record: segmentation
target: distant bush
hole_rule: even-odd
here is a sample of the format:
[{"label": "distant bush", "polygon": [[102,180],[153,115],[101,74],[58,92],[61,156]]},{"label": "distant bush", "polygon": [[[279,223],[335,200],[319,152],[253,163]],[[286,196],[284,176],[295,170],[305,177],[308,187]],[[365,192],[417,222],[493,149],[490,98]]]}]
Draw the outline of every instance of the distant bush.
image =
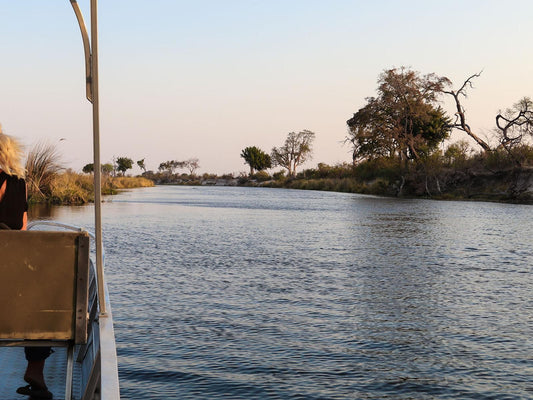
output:
[{"label": "distant bush", "polygon": [[84,204],[94,200],[93,183],[91,177],[70,172],[57,175],[50,183],[48,196],[45,201],[54,204]]},{"label": "distant bush", "polygon": [[114,189],[124,189],[144,187],[150,187],[154,186],[153,181],[143,177],[114,177],[105,181]]},{"label": "distant bush", "polygon": [[254,179],[259,182],[264,182],[272,179],[272,177],[265,171],[259,171],[252,175],[251,174],[251,179]]},{"label": "distant bush", "polygon": [[277,181],[281,181],[285,179],[285,170],[283,170],[273,173],[273,179]]},{"label": "distant bush", "polygon": [[533,166],[533,146],[527,145],[521,145],[516,147],[511,150],[511,155],[523,166]]},{"label": "distant bush", "polygon": [[345,164],[339,164],[332,166],[330,166],[324,163],[319,163],[317,168],[311,169],[307,169],[297,174],[296,179],[324,179],[328,178],[335,179],[349,178],[354,176],[354,169],[352,165]]},{"label": "distant bush", "polygon": [[465,166],[467,161],[470,148],[468,142],[462,140],[457,142],[456,142],[449,145],[443,155],[446,163],[448,166],[452,166],[456,168],[460,168]]},{"label": "distant bush", "polygon": [[217,177],[217,175],[215,174],[205,173],[200,177],[205,180],[212,179],[216,179]]},{"label": "distant bush", "polygon": [[370,181],[377,178],[386,178],[392,181],[401,176],[403,169],[398,160],[394,158],[386,158],[385,157],[364,161],[354,167],[354,177],[361,181]]},{"label": "distant bush", "polygon": [[508,150],[503,148],[499,148],[486,154],[482,157],[487,168],[491,170],[500,170],[512,168],[519,166],[527,167],[529,166],[533,166],[533,146],[527,145],[520,145]]}]

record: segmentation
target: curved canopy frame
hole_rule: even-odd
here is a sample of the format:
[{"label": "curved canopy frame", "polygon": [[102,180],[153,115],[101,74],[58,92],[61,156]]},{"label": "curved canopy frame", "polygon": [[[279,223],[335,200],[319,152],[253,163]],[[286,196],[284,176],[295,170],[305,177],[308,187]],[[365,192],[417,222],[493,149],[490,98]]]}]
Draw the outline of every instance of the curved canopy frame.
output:
[{"label": "curved canopy frame", "polygon": [[104,317],[106,313],[103,259],[102,232],[101,223],[101,172],[100,149],[99,116],[98,68],[98,47],[97,0],[90,0],[91,28],[91,34],[90,39],[87,31],[80,8],[76,0],[69,0],[72,6],[79,24],[83,42],[85,56],[86,78],[86,97],[92,103],[93,111],[93,151],[94,159],[95,227],[96,262],[100,313]]}]

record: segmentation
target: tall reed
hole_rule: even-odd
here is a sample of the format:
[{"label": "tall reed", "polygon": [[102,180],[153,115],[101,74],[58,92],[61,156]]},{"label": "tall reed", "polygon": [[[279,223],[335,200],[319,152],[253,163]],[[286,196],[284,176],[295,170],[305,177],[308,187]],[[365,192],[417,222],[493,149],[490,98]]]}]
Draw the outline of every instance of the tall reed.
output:
[{"label": "tall reed", "polygon": [[61,157],[56,146],[47,142],[41,141],[33,146],[28,154],[26,164],[26,178],[28,190],[28,196],[38,198],[46,198],[50,196],[54,179],[64,169],[61,165]]}]

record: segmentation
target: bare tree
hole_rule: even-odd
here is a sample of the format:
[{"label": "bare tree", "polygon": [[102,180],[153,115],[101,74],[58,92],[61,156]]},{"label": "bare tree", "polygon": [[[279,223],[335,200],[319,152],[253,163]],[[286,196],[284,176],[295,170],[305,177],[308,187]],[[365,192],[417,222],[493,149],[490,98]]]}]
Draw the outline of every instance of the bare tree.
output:
[{"label": "bare tree", "polygon": [[184,167],[188,169],[190,173],[190,175],[194,175],[194,172],[200,167],[198,158],[192,158],[182,162],[184,163]]},{"label": "bare tree", "polygon": [[496,122],[501,148],[502,146],[519,165],[520,163],[513,155],[512,149],[522,144],[526,136],[533,137],[533,101],[528,97],[524,97],[511,108],[499,113],[496,117]]},{"label": "bare tree", "polygon": [[315,138],[315,133],[308,130],[304,130],[297,133],[293,132],[289,133],[285,141],[284,145],[278,148],[274,147],[271,153],[271,158],[273,165],[278,165],[287,169],[289,176],[295,176],[297,166],[302,164],[311,158],[312,152],[312,144]]},{"label": "bare tree", "polygon": [[465,114],[465,110],[460,101],[460,96],[467,97],[466,91],[468,87],[473,88],[472,80],[480,76],[481,72],[478,73],[471,75],[463,84],[458,90],[443,90],[443,93],[451,95],[454,98],[457,112],[455,114],[456,118],[453,124],[451,124],[451,128],[455,128],[463,131],[475,140],[477,144],[481,146],[486,152],[491,150],[490,146],[473,132],[468,124],[467,125]]}]

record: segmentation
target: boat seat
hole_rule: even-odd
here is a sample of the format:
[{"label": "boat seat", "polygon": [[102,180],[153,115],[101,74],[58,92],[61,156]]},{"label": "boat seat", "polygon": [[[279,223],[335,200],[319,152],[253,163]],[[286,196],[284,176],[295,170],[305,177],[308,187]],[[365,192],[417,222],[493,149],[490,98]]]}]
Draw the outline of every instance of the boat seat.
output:
[{"label": "boat seat", "polygon": [[67,347],[65,390],[65,400],[72,400],[74,364],[74,346],[87,343],[88,323],[89,257],[89,237],[88,232],[0,230],[0,346],[40,346]]},{"label": "boat seat", "polygon": [[0,346],[27,346],[38,345],[67,346],[71,344],[83,344],[87,342],[88,315],[87,311],[89,270],[89,235],[85,232],[0,230]]}]

